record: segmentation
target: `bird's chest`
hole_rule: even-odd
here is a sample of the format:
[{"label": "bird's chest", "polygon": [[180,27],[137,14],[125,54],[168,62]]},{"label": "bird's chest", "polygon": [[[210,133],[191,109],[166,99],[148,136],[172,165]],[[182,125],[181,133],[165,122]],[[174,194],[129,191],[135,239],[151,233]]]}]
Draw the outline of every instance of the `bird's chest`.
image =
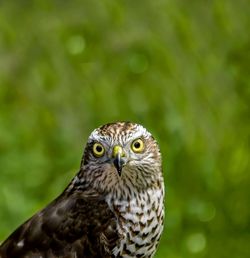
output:
[{"label": "bird's chest", "polygon": [[149,190],[141,193],[131,198],[126,198],[122,199],[114,200],[112,205],[118,219],[118,230],[121,236],[120,242],[118,246],[114,252],[119,257],[134,257],[137,255],[147,258],[152,257],[154,253],[163,229],[163,218],[164,214],[163,199],[163,192],[159,189],[155,190]]}]

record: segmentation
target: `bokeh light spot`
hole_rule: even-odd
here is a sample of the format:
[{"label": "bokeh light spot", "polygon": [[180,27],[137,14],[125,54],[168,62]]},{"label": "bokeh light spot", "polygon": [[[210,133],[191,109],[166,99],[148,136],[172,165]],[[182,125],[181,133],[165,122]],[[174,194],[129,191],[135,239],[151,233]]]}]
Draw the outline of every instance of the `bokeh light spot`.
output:
[{"label": "bokeh light spot", "polygon": [[67,47],[70,54],[75,55],[82,53],[84,51],[86,44],[85,46],[85,41],[83,37],[80,35],[75,35],[71,37],[70,37],[67,43]]},{"label": "bokeh light spot", "polygon": [[202,212],[198,214],[199,220],[203,222],[207,222],[212,220],[215,216],[216,212],[216,209],[212,203],[206,203],[203,208]]},{"label": "bokeh light spot", "polygon": [[204,235],[205,234],[199,233],[195,233],[190,235],[189,235],[186,241],[186,243],[188,250],[192,253],[197,253],[203,251],[206,246],[206,239]]},{"label": "bokeh light spot", "polygon": [[202,200],[196,199],[191,199],[189,203],[188,204],[188,212],[192,215],[193,215],[197,216],[200,221],[205,222],[211,221],[214,218],[216,214],[216,209],[213,203],[211,202],[206,202]]}]

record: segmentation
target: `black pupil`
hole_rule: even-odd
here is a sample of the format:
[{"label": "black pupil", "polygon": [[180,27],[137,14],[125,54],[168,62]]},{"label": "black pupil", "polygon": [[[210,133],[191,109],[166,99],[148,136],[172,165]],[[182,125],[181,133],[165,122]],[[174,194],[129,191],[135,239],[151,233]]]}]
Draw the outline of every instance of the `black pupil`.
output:
[{"label": "black pupil", "polygon": [[98,152],[102,152],[103,148],[102,147],[98,145],[97,147],[96,145],[96,151]]},{"label": "black pupil", "polygon": [[134,145],[135,148],[138,149],[139,149],[141,145],[140,142],[135,142]]}]

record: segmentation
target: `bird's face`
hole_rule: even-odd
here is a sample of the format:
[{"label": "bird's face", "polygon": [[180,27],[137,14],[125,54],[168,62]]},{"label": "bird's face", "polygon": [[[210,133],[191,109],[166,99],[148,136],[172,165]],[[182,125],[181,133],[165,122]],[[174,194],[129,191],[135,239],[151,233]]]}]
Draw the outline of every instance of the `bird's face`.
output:
[{"label": "bird's face", "polygon": [[89,138],[85,149],[83,162],[82,166],[87,168],[88,174],[89,178],[93,177],[95,181],[106,183],[109,185],[119,184],[128,180],[134,185],[146,185],[161,173],[161,157],[157,143],[148,131],[140,125],[128,122],[117,122],[119,123],[107,124],[93,131]]}]

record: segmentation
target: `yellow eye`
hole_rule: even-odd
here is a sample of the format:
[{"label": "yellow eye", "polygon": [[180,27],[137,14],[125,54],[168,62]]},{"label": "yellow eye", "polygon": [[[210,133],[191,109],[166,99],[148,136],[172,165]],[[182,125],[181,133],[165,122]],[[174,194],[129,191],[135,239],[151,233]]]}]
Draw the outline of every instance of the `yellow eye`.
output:
[{"label": "yellow eye", "polygon": [[141,139],[137,139],[133,141],[131,147],[131,149],[134,151],[132,152],[138,153],[142,152],[144,149],[144,144],[142,140]]},{"label": "yellow eye", "polygon": [[99,157],[103,156],[105,151],[105,150],[102,144],[98,143],[95,143],[93,146],[93,152],[94,156]]}]

